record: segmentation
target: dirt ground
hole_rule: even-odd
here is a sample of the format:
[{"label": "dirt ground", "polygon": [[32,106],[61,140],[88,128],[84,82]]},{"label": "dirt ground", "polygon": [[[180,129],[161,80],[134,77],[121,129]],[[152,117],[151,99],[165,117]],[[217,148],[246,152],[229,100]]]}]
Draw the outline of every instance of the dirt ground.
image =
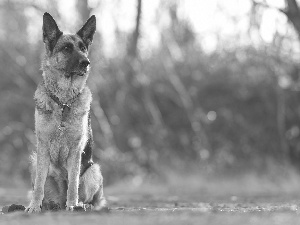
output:
[{"label": "dirt ground", "polygon": [[[109,204],[109,212],[67,212],[63,211],[55,212],[48,212],[37,214],[29,214],[22,212],[6,213],[0,215],[0,224],[27,225],[44,224],[42,225],[53,224],[57,225],[64,224],[128,224],[132,225],[139,224],[170,224],[174,225],[181,224],[208,224],[212,225],[245,224],[275,225],[276,224],[298,224],[300,220],[300,190],[298,194],[295,188],[287,188],[287,186],[278,186],[278,183],[274,183],[270,186],[261,183],[260,191],[258,191],[256,186],[249,187],[250,183],[246,183],[240,180],[240,186],[236,187],[237,183],[231,182],[220,182],[216,185],[198,186],[194,184],[179,186],[170,185],[166,186],[144,185],[134,185],[125,183],[106,188],[106,194]],[[28,205],[27,194],[27,190],[23,188],[16,189],[8,188],[0,188],[0,207],[14,203]],[[235,188],[231,187],[234,184]]]}]

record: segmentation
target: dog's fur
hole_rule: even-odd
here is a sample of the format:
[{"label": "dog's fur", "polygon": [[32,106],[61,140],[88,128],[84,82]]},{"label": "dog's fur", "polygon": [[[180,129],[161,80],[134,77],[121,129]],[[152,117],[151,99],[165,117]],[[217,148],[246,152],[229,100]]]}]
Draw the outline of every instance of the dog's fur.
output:
[{"label": "dog's fur", "polygon": [[35,127],[37,142],[37,147],[36,151],[31,158],[31,169],[33,189],[32,198],[30,203],[26,210],[28,212],[39,212],[44,205],[55,203],[60,208],[68,210],[72,210],[81,203],[86,204],[91,204],[95,210],[100,210],[106,203],[103,193],[103,180],[99,165],[92,162],[92,133],[90,121],[90,106],[92,99],[91,93],[86,84],[89,68],[88,49],[92,41],[96,26],[96,20],[95,16],[90,17],[83,27],[75,34],[63,34],[59,29],[55,21],[50,14],[45,13],[43,17],[43,39],[46,51],[42,62],[43,80],[36,90],[34,98],[36,103],[35,114]]}]

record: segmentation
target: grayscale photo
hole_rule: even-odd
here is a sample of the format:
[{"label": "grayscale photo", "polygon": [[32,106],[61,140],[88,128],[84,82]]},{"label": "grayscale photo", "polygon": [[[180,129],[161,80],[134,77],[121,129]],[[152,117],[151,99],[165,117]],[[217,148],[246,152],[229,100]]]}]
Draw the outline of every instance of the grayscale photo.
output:
[{"label": "grayscale photo", "polygon": [[29,225],[105,224],[116,225],[184,225],[189,224],[228,225],[295,225],[300,219],[300,0],[67,0],[0,0],[0,224]]}]

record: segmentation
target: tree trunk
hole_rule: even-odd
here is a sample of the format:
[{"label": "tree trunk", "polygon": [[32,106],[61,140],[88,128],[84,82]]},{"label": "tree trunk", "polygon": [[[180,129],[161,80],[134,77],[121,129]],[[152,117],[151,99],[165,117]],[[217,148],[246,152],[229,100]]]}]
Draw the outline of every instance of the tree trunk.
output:
[{"label": "tree trunk", "polygon": [[138,42],[140,34],[140,28],[141,14],[142,4],[142,0],[137,0],[137,7],[136,24],[135,29],[133,33],[131,43],[128,50],[128,55],[132,57],[132,58],[136,58],[137,54],[137,50]]},{"label": "tree trunk", "polygon": [[76,6],[80,16],[81,23],[83,23],[88,20],[89,17],[91,13],[91,8],[88,7],[88,0],[78,0]]},{"label": "tree trunk", "polygon": [[300,39],[300,13],[298,5],[299,4],[295,1],[297,0],[286,0],[286,9],[287,10],[283,11],[286,15],[290,21],[292,23],[298,34],[298,38]]}]

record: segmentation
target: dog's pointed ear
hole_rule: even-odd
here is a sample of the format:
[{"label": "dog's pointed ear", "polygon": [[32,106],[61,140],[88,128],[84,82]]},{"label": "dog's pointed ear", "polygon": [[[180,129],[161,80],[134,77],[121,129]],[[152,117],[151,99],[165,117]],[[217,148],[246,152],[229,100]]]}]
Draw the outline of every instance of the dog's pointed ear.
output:
[{"label": "dog's pointed ear", "polygon": [[92,15],[83,26],[77,33],[78,36],[81,37],[81,38],[88,49],[88,46],[92,43],[93,39],[93,36],[96,30],[96,17],[93,15]]},{"label": "dog's pointed ear", "polygon": [[46,48],[51,52],[53,51],[54,47],[57,42],[59,38],[59,37],[64,33],[60,31],[55,21],[51,15],[49,13],[45,12],[43,16],[43,41],[46,45]]}]

